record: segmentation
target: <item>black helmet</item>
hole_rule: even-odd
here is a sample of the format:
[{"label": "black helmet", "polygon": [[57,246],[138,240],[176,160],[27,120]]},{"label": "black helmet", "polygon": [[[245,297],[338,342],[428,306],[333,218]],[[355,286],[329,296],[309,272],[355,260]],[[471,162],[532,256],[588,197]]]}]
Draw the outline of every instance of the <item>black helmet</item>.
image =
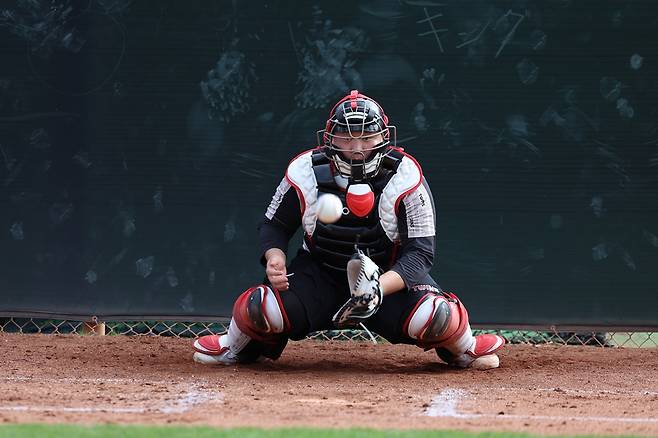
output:
[{"label": "black helmet", "polygon": [[[332,108],[324,130],[318,131],[318,142],[325,147],[325,153],[334,163],[336,168],[339,173],[355,182],[366,180],[378,173],[383,158],[389,149],[390,141],[390,128],[395,128],[388,125],[388,118],[385,114],[382,107],[374,100],[369,97],[359,93],[358,90],[352,90],[348,95],[344,97]],[[368,137],[374,135],[381,134],[383,140],[367,151],[373,151],[367,157],[363,154],[363,159],[346,158],[342,150],[333,144],[333,140],[336,134],[346,134],[354,138]],[[322,133],[322,141],[319,140]]]}]

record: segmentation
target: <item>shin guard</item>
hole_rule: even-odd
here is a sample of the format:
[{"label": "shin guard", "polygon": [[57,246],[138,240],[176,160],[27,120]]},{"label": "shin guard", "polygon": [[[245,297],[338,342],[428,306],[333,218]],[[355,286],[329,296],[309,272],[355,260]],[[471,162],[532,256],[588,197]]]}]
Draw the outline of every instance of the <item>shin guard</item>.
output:
[{"label": "shin guard", "polygon": [[417,345],[427,350],[434,348],[447,349],[451,354],[458,355],[464,353],[472,347],[474,340],[468,318],[468,314],[463,305],[455,295],[447,292],[438,293],[427,293],[420,299],[405,322],[403,329],[411,338],[416,340]]},{"label": "shin guard", "polygon": [[249,289],[239,296],[235,303],[233,310],[233,321],[241,332],[252,339],[259,341],[267,341],[273,338],[277,338],[279,334],[289,331],[290,325],[278,292],[265,285],[259,285]]}]

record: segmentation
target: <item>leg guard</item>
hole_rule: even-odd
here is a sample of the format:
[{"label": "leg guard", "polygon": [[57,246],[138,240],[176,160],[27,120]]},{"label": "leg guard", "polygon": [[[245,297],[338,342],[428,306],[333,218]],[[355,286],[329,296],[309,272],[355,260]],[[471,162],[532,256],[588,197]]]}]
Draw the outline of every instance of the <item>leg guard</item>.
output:
[{"label": "leg guard", "polygon": [[473,342],[473,338],[469,324],[466,310],[456,296],[445,292],[439,294],[433,293],[426,293],[418,302],[405,322],[403,329],[411,338],[416,340],[418,346],[426,349],[437,348],[445,348],[457,355],[466,352]]},{"label": "leg guard", "polygon": [[233,310],[233,319],[238,329],[243,333],[253,339],[259,341],[266,341],[278,337],[277,335],[290,330],[290,324],[284,309],[278,292],[265,285],[260,285],[249,289],[239,296],[235,303]]},{"label": "leg guard", "polygon": [[207,335],[200,338],[196,339],[193,346],[195,350],[194,361],[203,364],[215,364],[230,365],[256,362],[261,356],[267,358],[274,360],[278,359],[287,344],[288,338],[281,335],[270,338],[266,341],[260,341],[254,340],[240,331],[236,326],[232,318],[231,324],[227,332],[221,335]]},{"label": "leg guard", "polygon": [[426,349],[435,348],[438,356],[449,364],[463,368],[470,367],[481,369],[497,368],[499,364],[498,358],[494,353],[505,344],[505,339],[500,336],[492,334],[486,334],[473,337],[466,310],[463,305],[454,294],[441,292],[441,295],[430,293],[424,295],[412,311],[406,321],[404,327],[405,332],[412,338],[416,340],[418,345]]},{"label": "leg guard", "polygon": [[195,355],[193,359],[197,362],[207,364],[222,364],[251,363],[263,356],[274,360],[279,358],[287,343],[288,338],[281,334],[289,329],[289,323],[277,292],[264,285],[260,285],[249,289],[239,296],[234,306],[233,315],[227,332],[221,335],[209,335],[201,337],[194,342]]}]

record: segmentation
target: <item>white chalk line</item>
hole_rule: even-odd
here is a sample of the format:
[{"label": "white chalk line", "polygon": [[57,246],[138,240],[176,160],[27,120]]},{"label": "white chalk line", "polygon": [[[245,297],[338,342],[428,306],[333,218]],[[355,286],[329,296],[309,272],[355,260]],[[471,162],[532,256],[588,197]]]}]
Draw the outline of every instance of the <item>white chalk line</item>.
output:
[{"label": "white chalk line", "polygon": [[332,398],[331,399],[327,398],[322,399],[314,398],[304,398],[294,400],[298,403],[311,404],[330,405],[345,406],[349,405],[354,406],[370,406],[373,405],[369,402],[363,401],[364,402],[354,401],[349,401],[344,399]]},{"label": "white chalk line", "polygon": [[556,421],[569,421],[602,422],[637,423],[647,423],[658,424],[658,418],[642,417],[636,417],[632,418],[624,417],[591,416],[575,416],[571,415],[565,416],[533,415],[501,414],[478,414],[460,413],[457,408],[461,399],[468,395],[466,392],[460,389],[446,389],[433,398],[429,406],[425,409],[424,414],[431,417],[453,418],[464,419],[487,419],[510,420],[515,420]]},{"label": "white chalk line", "polygon": [[148,411],[144,408],[125,408],[103,407],[93,407],[95,408],[81,407],[75,408],[48,406],[26,406],[21,405],[17,406],[0,406],[0,411],[29,412],[49,412],[72,413],[92,413],[96,412],[119,413],[144,413]]},{"label": "white chalk line", "polygon": [[172,381],[158,381],[135,378],[88,378],[66,377],[43,377],[21,376],[6,376],[4,377],[0,377],[0,380],[15,382],[26,382],[49,383],[73,383],[77,384],[84,383],[133,383],[157,385],[159,384],[166,385],[172,384]]},{"label": "white chalk line", "polygon": [[[494,389],[490,388],[486,388],[487,393],[493,391],[491,390],[514,392],[524,391],[553,392],[561,393],[571,395],[628,395],[635,396],[658,395],[658,391],[654,390],[637,390],[615,389],[600,389],[596,390],[592,389],[580,389],[553,387],[541,388],[543,387],[533,388],[505,387],[497,387]],[[485,390],[478,388],[473,388],[473,391]]]},{"label": "white chalk line", "polygon": [[167,406],[159,408],[159,412],[167,414],[187,412],[197,405],[205,404],[207,402],[224,402],[224,397],[223,393],[211,391],[199,388],[191,391],[175,401],[172,406]]},{"label": "white chalk line", "polygon": [[[572,395],[579,395],[583,394],[588,395],[626,395],[635,396],[658,395],[658,391],[644,390],[605,389],[595,390],[564,388],[556,387],[554,388],[534,388],[533,391],[548,392],[554,392]],[[512,391],[517,392],[522,389],[527,390],[526,388],[502,387],[498,387],[494,390],[501,391]]]},{"label": "white chalk line", "polygon": [[[208,402],[224,403],[223,393],[205,389],[198,384],[193,384],[184,394],[165,406],[152,406],[147,408],[131,407],[126,408],[110,406],[80,407],[38,406],[32,405],[6,406],[0,405],[0,411],[27,412],[50,412],[73,413],[93,413],[97,412],[114,413],[141,413],[154,412],[168,414],[175,414],[184,413],[192,409],[196,406]],[[157,385],[164,384],[171,385],[173,382],[159,381],[148,381],[140,379],[86,378],[43,378],[21,377],[4,377],[0,380],[22,382],[55,383],[92,383],[96,384],[115,383],[135,383]],[[186,382],[179,382],[180,385]],[[139,391],[144,392],[143,388]]]},{"label": "white chalk line", "polygon": [[457,417],[461,415],[457,411],[457,406],[461,398],[466,394],[463,390],[457,389],[446,389],[433,398],[429,406],[425,411],[426,415],[433,417]]}]

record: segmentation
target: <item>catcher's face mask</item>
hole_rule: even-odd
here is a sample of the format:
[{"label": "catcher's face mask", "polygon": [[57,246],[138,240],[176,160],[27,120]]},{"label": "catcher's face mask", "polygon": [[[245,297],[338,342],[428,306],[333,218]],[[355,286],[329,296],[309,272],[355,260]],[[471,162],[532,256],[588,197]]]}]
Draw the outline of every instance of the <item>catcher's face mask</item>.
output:
[{"label": "catcher's face mask", "polygon": [[326,154],[333,162],[337,171],[343,176],[355,182],[362,182],[377,174],[383,159],[391,144],[390,133],[392,127],[388,126],[388,119],[380,105],[372,99],[354,90],[338,102],[331,111],[324,130],[318,131],[318,140],[320,144],[324,145]]}]

